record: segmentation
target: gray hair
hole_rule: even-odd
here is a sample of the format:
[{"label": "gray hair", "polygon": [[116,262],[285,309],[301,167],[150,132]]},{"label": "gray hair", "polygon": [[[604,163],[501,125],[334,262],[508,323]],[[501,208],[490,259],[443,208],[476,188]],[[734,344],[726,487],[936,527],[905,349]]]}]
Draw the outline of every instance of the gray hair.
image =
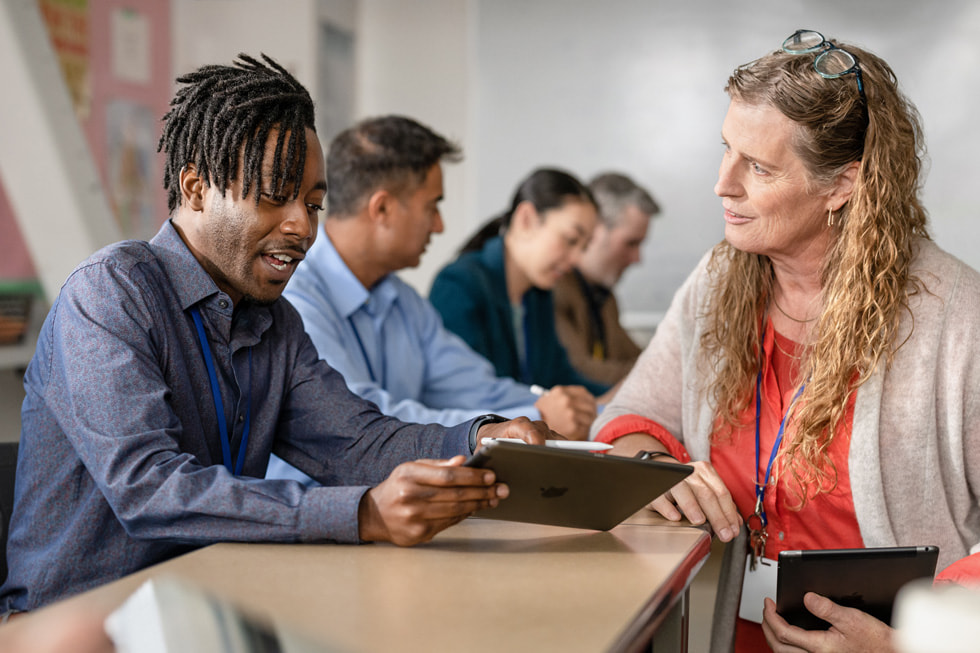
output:
[{"label": "gray hair", "polygon": [[616,226],[625,207],[634,206],[644,213],[651,216],[660,213],[660,208],[649,192],[624,174],[611,172],[596,175],[589,183],[589,187],[598,205],[600,219],[604,225],[611,228]]}]

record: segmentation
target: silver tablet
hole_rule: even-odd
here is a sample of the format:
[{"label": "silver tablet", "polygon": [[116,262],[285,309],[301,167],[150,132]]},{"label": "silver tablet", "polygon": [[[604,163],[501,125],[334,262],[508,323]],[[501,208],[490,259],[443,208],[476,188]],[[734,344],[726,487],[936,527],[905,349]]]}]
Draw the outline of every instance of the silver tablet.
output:
[{"label": "silver tablet", "polygon": [[491,441],[465,462],[467,466],[494,469],[498,481],[508,484],[511,493],[495,508],[476,512],[478,517],[601,530],[609,530],[675,485],[693,472],[692,466],[655,461],[648,461],[605,454],[518,443]]}]

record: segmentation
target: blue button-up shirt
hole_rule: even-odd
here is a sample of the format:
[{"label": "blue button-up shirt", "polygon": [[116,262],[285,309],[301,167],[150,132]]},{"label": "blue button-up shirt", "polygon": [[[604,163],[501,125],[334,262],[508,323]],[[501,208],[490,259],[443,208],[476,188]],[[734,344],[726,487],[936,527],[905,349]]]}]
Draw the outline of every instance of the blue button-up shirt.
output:
[{"label": "blue button-up shirt", "polygon": [[[468,423],[452,429],[404,423],[381,414],[374,405],[349,392],[341,376],[320,359],[295,310],[284,300],[265,306],[243,304],[236,308],[199,264],[168,221],[150,243],[128,240],[94,254],[70,275],[46,319],[27,375],[13,515],[7,551],[9,577],[0,591],[0,610],[30,609],[133,572],[196,547],[219,541],[358,541],[357,509],[362,495],[403,461],[468,453]],[[215,408],[201,349],[188,308],[199,307],[212,351],[231,438],[232,460],[237,457],[249,395],[251,399],[250,432],[242,477],[234,477],[223,465]],[[307,489],[292,481],[262,479],[272,451],[326,486]]]},{"label": "blue button-up shirt", "polygon": [[[445,327],[434,307],[411,287],[392,273],[367,290],[350,270],[321,226],[317,239],[283,293],[296,308],[321,357],[342,374],[351,391],[375,403],[385,413],[406,421],[454,425],[489,412],[511,418],[521,416],[540,420],[540,413],[533,405],[537,398],[527,386],[508,378],[497,377],[491,364]],[[305,476],[273,456],[268,472],[269,478],[288,478],[309,482]]]},{"label": "blue button-up shirt", "polygon": [[497,377],[491,364],[445,327],[435,308],[411,287],[392,273],[367,290],[347,267],[321,225],[318,238],[283,294],[296,307],[321,357],[342,374],[352,392],[377,404],[383,412],[406,421],[453,425],[490,411],[508,417],[526,416],[540,420],[540,414],[533,404],[537,399],[528,386],[503,377]]}]

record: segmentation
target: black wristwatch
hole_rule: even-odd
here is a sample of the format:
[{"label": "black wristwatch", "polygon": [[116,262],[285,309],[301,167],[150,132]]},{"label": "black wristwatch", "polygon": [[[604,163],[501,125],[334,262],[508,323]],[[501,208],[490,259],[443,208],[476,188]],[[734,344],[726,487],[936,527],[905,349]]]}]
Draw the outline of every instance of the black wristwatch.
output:
[{"label": "black wristwatch", "polygon": [[659,451],[643,450],[635,454],[634,458],[641,460],[654,460],[660,457],[666,456],[672,458],[676,462],[680,462],[667,451]]},{"label": "black wristwatch", "polygon": [[471,426],[469,432],[469,445],[471,454],[477,450],[478,437],[478,432],[481,427],[486,424],[498,423],[508,421],[508,419],[499,415],[493,414],[487,414],[476,417]]}]

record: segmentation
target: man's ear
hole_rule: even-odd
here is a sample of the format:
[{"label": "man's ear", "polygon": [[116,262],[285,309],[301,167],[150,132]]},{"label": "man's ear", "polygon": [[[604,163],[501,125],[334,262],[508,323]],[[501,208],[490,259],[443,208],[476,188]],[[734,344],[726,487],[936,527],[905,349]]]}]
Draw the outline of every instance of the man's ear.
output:
[{"label": "man's ear", "polygon": [[198,211],[202,211],[204,207],[204,197],[207,187],[205,180],[201,177],[193,163],[188,163],[181,169],[179,177],[182,201],[181,203],[188,206],[191,210]]},{"label": "man's ear", "polygon": [[382,188],[375,191],[369,196],[366,205],[366,211],[371,223],[380,226],[385,227],[389,226],[389,222],[392,215],[392,203],[397,199],[387,190]]},{"label": "man's ear", "polygon": [[860,169],[861,161],[852,161],[837,178],[830,199],[830,207],[836,212],[847,203],[852,195],[858,174]]}]

